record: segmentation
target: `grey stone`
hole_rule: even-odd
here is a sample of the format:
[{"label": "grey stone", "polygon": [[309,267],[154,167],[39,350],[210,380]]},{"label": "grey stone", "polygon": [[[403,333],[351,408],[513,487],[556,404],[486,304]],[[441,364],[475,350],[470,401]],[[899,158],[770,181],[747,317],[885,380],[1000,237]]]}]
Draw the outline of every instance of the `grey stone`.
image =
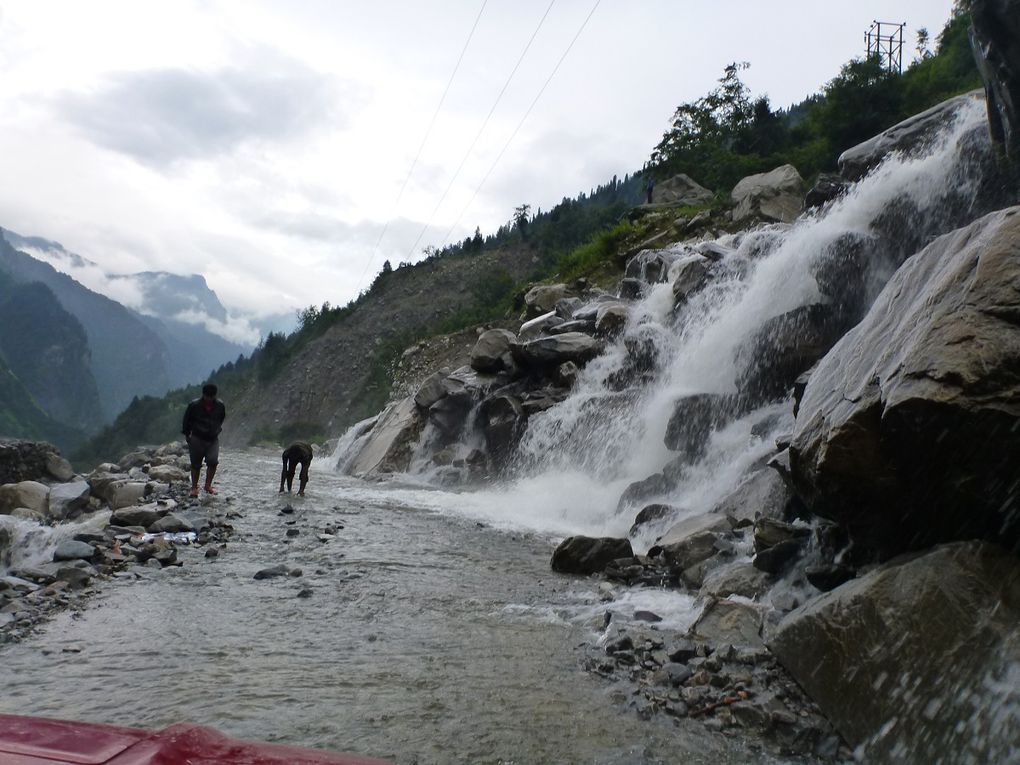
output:
[{"label": "grey stone", "polygon": [[517,335],[516,341],[520,343],[526,342],[552,333],[552,330],[558,327],[566,322],[552,310],[522,324]]},{"label": "grey stone", "polygon": [[752,599],[760,597],[771,587],[773,579],[769,574],[758,569],[746,561],[739,561],[728,565],[716,567],[706,574],[701,590],[703,594],[718,598],[725,598],[735,595]]},{"label": "grey stone", "polygon": [[1020,745],[1020,709],[1015,679],[1020,657],[1020,560],[991,545],[967,541],[938,547],[925,554],[901,557],[810,601],[785,617],[769,639],[770,649],[853,747],[860,746],[862,762],[900,762],[905,751],[914,762],[944,762],[948,753],[958,762],[1009,762]]},{"label": "grey stone", "polygon": [[595,331],[597,335],[605,337],[614,336],[622,332],[626,325],[630,314],[629,308],[621,303],[605,303],[600,306],[596,316]]},{"label": "grey stone", "polygon": [[90,495],[90,488],[88,483],[82,479],[55,485],[50,489],[48,497],[48,516],[56,520],[64,520],[77,514],[87,505]]},{"label": "grey stone", "polygon": [[652,195],[652,204],[664,204],[680,206],[697,206],[710,203],[714,196],[713,193],[696,182],[685,174],[681,173],[666,179],[655,183]]},{"label": "grey stone", "polygon": [[557,366],[569,360],[581,366],[599,353],[600,346],[592,337],[581,333],[565,333],[554,336],[541,338],[527,342],[514,344],[512,348],[513,358],[524,367],[542,367]]},{"label": "grey stone", "polygon": [[684,304],[707,284],[712,262],[701,254],[691,254],[677,261],[671,266],[672,290],[675,305],[680,306]]},{"label": "grey stone", "polygon": [[424,422],[411,396],[391,404],[385,409],[372,429],[366,436],[357,452],[347,464],[346,471],[352,475],[363,477],[391,472],[401,472],[409,466],[413,446],[421,432]]},{"label": "grey stone", "polygon": [[151,523],[147,528],[148,533],[165,533],[192,532],[196,530],[190,521],[174,513],[169,513],[164,516]]},{"label": "grey stone", "polygon": [[859,180],[891,153],[897,151],[909,156],[915,155],[928,146],[939,131],[955,118],[961,107],[975,99],[982,99],[982,94],[979,89],[943,102],[897,124],[868,140],[843,152],[840,156],[838,162],[842,176],[851,181]]},{"label": "grey stone", "polygon": [[729,494],[717,504],[713,511],[726,516],[734,526],[742,526],[752,524],[758,517],[780,519],[785,516],[793,494],[787,484],[775,470],[764,468],[756,471],[748,476]]},{"label": "grey stone", "polygon": [[0,514],[8,514],[16,508],[26,508],[34,513],[44,516],[48,510],[48,502],[49,488],[43,484],[36,481],[21,481],[18,483],[0,485]]},{"label": "grey stone", "polygon": [[46,473],[55,480],[62,482],[70,481],[75,476],[74,471],[71,465],[66,459],[55,453],[52,453],[46,457],[45,467]]},{"label": "grey stone", "polygon": [[90,559],[95,555],[96,549],[92,545],[74,540],[65,540],[58,544],[53,554],[53,561],[68,561],[78,559]]},{"label": "grey stone", "polygon": [[481,334],[471,352],[470,357],[471,367],[478,371],[485,372],[497,372],[507,368],[510,357],[510,345],[518,339],[514,333],[504,329],[490,329]]},{"label": "grey stone", "polygon": [[792,223],[801,212],[803,203],[804,182],[797,170],[791,165],[784,165],[769,172],[745,177],[732,189],[731,198],[735,206],[732,216],[734,221],[741,221],[756,215],[771,220],[787,223]]},{"label": "grey stone", "polygon": [[289,568],[284,564],[278,564],[278,565],[262,569],[257,572],[256,573],[253,578],[257,580],[261,580],[286,576],[289,574]]},{"label": "grey stone", "polygon": [[551,563],[552,569],[557,572],[587,575],[601,571],[614,560],[633,556],[633,551],[629,539],[599,538],[576,536],[565,539],[554,551]]},{"label": "grey stone", "polygon": [[691,633],[700,638],[706,639],[714,643],[727,643],[735,646],[756,648],[762,646],[761,632],[763,613],[761,608],[747,603],[726,599],[710,601],[691,628]]},{"label": "grey stone", "polygon": [[1016,371],[1020,362],[1020,265],[1016,243],[1020,233],[1020,207],[989,214],[969,226],[936,239],[897,270],[861,323],[848,332],[818,364],[806,387],[789,452],[791,476],[797,489],[814,513],[846,525],[855,540],[887,555],[953,539],[986,538],[1011,546],[1020,541],[1020,497],[1015,478],[1020,458],[1020,378]]},{"label": "grey stone", "polygon": [[532,288],[525,294],[525,305],[529,317],[533,317],[553,311],[558,301],[567,296],[567,286],[563,284],[556,284],[552,285],[539,285]]},{"label": "grey stone", "polygon": [[139,506],[135,505],[118,509],[112,512],[109,521],[111,525],[123,527],[134,526],[147,527],[159,520],[160,514],[154,505]]},{"label": "grey stone", "polygon": [[180,483],[190,479],[190,475],[182,469],[169,464],[151,466],[148,472],[149,479],[155,481],[163,483]]}]

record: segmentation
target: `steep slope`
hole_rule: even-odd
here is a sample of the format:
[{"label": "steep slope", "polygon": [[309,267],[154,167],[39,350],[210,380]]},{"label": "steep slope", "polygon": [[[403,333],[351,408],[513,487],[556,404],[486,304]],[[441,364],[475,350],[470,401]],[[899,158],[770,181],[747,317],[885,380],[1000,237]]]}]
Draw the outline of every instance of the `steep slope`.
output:
[{"label": "steep slope", "polygon": [[135,395],[165,392],[171,385],[169,371],[171,364],[167,349],[160,337],[121,304],[87,289],[67,275],[58,272],[51,266],[16,250],[0,235],[0,268],[6,270],[17,282],[41,282],[50,288],[64,309],[81,322],[92,350],[91,368],[97,384],[104,416],[108,419],[125,407]]},{"label": "steep slope", "polygon": [[77,319],[63,309],[50,289],[41,283],[17,284],[6,274],[0,274],[0,351],[5,357],[11,371],[30,392],[35,402],[54,420],[87,431],[97,429],[102,422],[100,402],[96,383],[91,370],[91,354],[85,331]]},{"label": "steep slope", "polygon": [[74,449],[82,440],[85,434],[74,428],[57,422],[47,415],[36,403],[25,387],[9,368],[2,355],[0,355],[0,438],[22,438],[48,441],[56,445],[63,451]]},{"label": "steep slope", "polygon": [[367,297],[350,314],[299,350],[294,358],[275,374],[250,376],[240,389],[223,388],[222,394],[228,403],[230,414],[223,438],[228,444],[245,444],[257,437],[275,438],[297,426],[306,433],[335,434],[345,426],[376,412],[389,392],[389,363],[411,342],[439,329],[458,313],[473,310],[495,285],[519,282],[527,278],[534,268],[535,252],[527,245],[518,241],[471,257],[436,259],[381,274]]}]

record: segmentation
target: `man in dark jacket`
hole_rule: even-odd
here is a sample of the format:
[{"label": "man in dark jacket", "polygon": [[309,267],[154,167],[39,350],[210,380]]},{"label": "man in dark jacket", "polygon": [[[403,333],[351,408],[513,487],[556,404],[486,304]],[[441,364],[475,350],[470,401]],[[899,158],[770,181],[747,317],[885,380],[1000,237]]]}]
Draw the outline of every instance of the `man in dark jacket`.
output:
[{"label": "man in dark jacket", "polygon": [[191,497],[198,497],[198,484],[203,458],[207,467],[206,480],[204,486],[205,491],[210,494],[217,494],[212,485],[218,463],[219,446],[218,439],[226,415],[224,402],[217,400],[218,389],[216,385],[207,382],[202,389],[202,397],[191,402],[186,409],[182,425],[182,430],[188,445],[191,464]]},{"label": "man in dark jacket", "polygon": [[288,493],[291,489],[297,465],[301,465],[300,481],[298,495],[303,497],[309,476],[309,468],[313,455],[311,446],[304,442],[293,442],[282,454],[283,467],[279,491],[283,493],[285,481]]}]

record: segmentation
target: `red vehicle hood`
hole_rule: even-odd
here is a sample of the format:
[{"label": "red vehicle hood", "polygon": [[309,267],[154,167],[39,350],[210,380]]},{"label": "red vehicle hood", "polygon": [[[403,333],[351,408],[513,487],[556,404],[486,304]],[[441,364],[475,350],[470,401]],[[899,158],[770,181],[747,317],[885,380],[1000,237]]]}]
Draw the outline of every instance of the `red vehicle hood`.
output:
[{"label": "red vehicle hood", "polygon": [[289,746],[232,739],[211,728],[184,723],[155,732],[138,729],[13,715],[0,715],[0,762],[4,765],[392,765],[382,760]]}]

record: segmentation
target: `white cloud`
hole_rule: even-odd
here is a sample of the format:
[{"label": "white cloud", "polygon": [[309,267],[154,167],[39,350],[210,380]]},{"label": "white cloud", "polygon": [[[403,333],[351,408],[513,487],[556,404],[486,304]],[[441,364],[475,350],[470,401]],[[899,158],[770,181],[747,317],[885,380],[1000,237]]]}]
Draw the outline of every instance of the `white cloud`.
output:
[{"label": "white cloud", "polygon": [[[356,295],[383,262],[417,258],[411,246],[424,224],[431,224],[417,249],[443,240],[591,7],[587,1],[556,4],[443,205],[432,213],[547,4],[544,0],[490,0],[400,204],[399,191],[480,4],[474,0],[444,4],[397,0],[372,5],[350,1],[185,0],[162,4],[117,0],[88,3],[67,2],[9,3],[0,19],[0,156],[4,156],[4,183],[0,185],[0,225],[53,239],[92,258],[109,274],[149,270],[202,274],[232,312],[261,317],[323,302],[341,304]],[[731,60],[751,61],[746,80],[755,92],[767,92],[775,105],[787,105],[816,90],[861,48],[862,34],[873,18],[908,21],[908,47],[917,26],[936,33],[948,17],[953,0],[861,0],[852,4],[735,0],[726,4],[605,0],[451,238],[461,239],[477,226],[490,233],[523,201],[541,209],[641,165],[677,104],[705,94]],[[375,244],[387,220],[392,220],[377,251]]]}]

